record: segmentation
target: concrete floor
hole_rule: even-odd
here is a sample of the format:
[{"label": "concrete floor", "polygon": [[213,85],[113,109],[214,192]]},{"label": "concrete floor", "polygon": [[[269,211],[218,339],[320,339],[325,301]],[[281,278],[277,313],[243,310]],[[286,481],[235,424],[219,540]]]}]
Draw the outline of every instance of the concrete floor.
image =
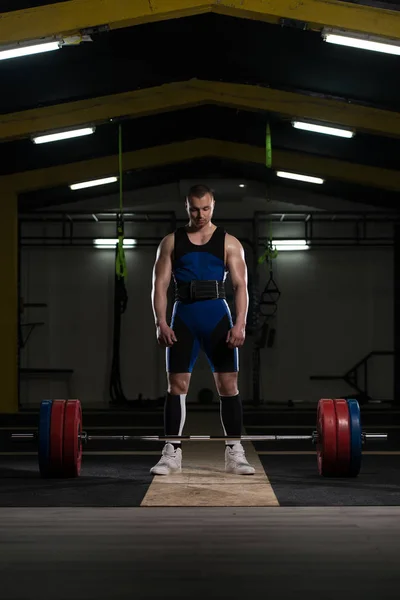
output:
[{"label": "concrete floor", "polygon": [[341,599],[386,600],[399,598],[400,578],[400,507],[240,508],[97,508],[71,508],[0,508],[0,597],[5,600],[127,600],[168,598],[179,599],[204,596],[232,599],[258,595],[263,598],[296,599],[319,595],[325,600]]}]

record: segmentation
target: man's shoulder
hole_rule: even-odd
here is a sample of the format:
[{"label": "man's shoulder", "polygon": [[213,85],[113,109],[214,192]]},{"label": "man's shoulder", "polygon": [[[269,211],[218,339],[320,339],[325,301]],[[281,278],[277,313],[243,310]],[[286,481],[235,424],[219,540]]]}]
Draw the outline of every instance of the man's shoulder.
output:
[{"label": "man's shoulder", "polygon": [[160,247],[164,250],[172,249],[174,245],[174,239],[175,235],[174,232],[172,232],[163,237],[160,244]]},{"label": "man's shoulder", "polygon": [[225,239],[227,244],[233,246],[240,247],[241,245],[240,241],[234,236],[233,235],[226,232]]}]

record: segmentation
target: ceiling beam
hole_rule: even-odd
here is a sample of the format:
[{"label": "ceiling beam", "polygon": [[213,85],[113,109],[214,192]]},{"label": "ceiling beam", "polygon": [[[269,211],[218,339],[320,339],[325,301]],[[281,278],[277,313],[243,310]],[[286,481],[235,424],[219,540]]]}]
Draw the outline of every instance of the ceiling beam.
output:
[{"label": "ceiling beam", "polygon": [[65,129],[87,125],[99,125],[112,119],[141,117],[208,104],[225,106],[243,110],[274,113],[288,119],[295,118],[316,120],[347,127],[375,135],[394,137],[400,137],[400,113],[352,104],[341,101],[249,85],[197,80],[191,80],[117,94],[2,115],[0,123],[0,140],[4,141],[14,139],[27,137],[52,130]]},{"label": "ceiling beam", "polygon": [[151,22],[211,12],[238,17],[276,22],[283,18],[296,20],[308,23],[312,28],[321,29],[325,26],[340,28],[392,38],[400,38],[400,12],[380,9],[368,6],[341,2],[336,0],[305,0],[299,1],[285,0],[198,0],[136,0],[70,0],[64,2],[4,13],[0,13],[0,45],[54,36],[60,36],[92,28],[106,27],[114,29]]},{"label": "ceiling beam", "polygon": [[[124,153],[123,158],[123,167],[124,171],[153,168],[208,157],[213,157],[246,163],[265,164],[265,149],[244,144],[201,138]],[[355,164],[333,159],[329,159],[300,153],[275,150],[273,154],[273,169],[281,169],[329,179],[387,190],[400,191],[400,171]],[[19,193],[68,185],[74,183],[118,174],[118,155],[111,156],[14,174],[0,178],[0,189],[3,184]]]}]

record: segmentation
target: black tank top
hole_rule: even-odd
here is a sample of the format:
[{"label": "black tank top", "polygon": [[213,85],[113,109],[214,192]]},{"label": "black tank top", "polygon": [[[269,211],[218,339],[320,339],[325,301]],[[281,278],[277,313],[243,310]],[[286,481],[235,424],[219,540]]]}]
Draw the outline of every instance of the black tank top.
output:
[{"label": "black tank top", "polygon": [[207,243],[202,245],[195,245],[190,241],[185,227],[181,227],[176,230],[174,236],[174,241],[173,264],[172,268],[175,281],[206,280],[213,280],[224,281],[226,277],[225,258],[225,240],[226,232],[222,227],[217,227]]}]

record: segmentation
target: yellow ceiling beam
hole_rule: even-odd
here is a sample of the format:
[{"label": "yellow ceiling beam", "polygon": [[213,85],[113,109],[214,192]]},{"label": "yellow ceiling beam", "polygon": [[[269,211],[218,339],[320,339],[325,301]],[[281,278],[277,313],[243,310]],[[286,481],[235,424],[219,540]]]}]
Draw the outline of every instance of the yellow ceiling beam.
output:
[{"label": "yellow ceiling beam", "polygon": [[245,110],[261,112],[272,112],[288,119],[295,118],[322,121],[335,125],[344,126],[371,134],[392,137],[400,137],[400,113],[347,103],[340,101],[249,85],[197,80],[190,80],[129,92],[2,115],[0,123],[0,140],[4,141],[17,138],[21,138],[53,130],[100,124],[116,118],[135,118],[208,104],[220,105]]},{"label": "yellow ceiling beam", "polygon": [[[325,27],[339,28],[367,34],[388,37],[395,39],[400,38],[400,15],[398,11],[385,10],[372,7],[334,0],[270,0],[220,0],[213,3],[212,11],[219,14],[244,18],[277,22],[281,19],[291,19],[307,23],[313,29],[321,30]],[[395,21],[390,22],[393,17]]]},{"label": "yellow ceiling beam", "polygon": [[52,36],[60,36],[86,29],[106,26],[113,29],[151,22],[211,12],[238,17],[276,22],[281,18],[292,19],[307,22],[314,28],[320,29],[325,26],[341,28],[365,33],[394,38],[400,38],[400,12],[379,9],[368,6],[345,3],[335,0],[217,0],[211,1],[199,0],[70,0],[65,2],[4,13],[0,13],[0,45]]},{"label": "yellow ceiling beam", "polygon": [[[265,164],[265,149],[244,144],[201,138],[183,142],[179,142],[125,153],[123,157],[123,169],[130,170],[153,168],[208,157],[213,157],[246,163]],[[273,169],[287,170],[334,180],[375,187],[381,189],[400,191],[400,171],[355,164],[300,153],[275,150],[273,154]],[[111,156],[25,172],[0,178],[0,186],[5,185],[19,193],[66,185],[87,180],[118,174],[118,155]]]},{"label": "yellow ceiling beam", "polygon": [[[272,169],[277,170],[283,170],[345,182],[382,189],[400,191],[400,172],[382,168],[352,163],[334,159],[320,157],[298,152],[275,150],[272,154]],[[265,164],[265,148],[261,148],[244,144],[221,141],[212,141],[212,146],[208,153],[210,155],[235,161]]]},{"label": "yellow ceiling beam", "polygon": [[[66,185],[73,183],[109,176],[118,176],[119,170],[119,161],[118,154],[94,159],[52,167],[34,170],[5,177],[4,179],[9,181],[10,185],[19,192],[24,192]],[[196,140],[176,143],[123,153],[123,170],[133,170],[151,168],[177,163],[188,160],[196,159],[202,156],[206,156],[206,140]]]},{"label": "yellow ceiling beam", "polygon": [[64,2],[4,13],[0,13],[0,44],[3,44],[54,36],[59,36],[87,29],[107,26],[112,29],[157,21],[189,16],[211,11],[211,3],[203,0],[158,0],[154,2],[150,0],[70,0]]}]

